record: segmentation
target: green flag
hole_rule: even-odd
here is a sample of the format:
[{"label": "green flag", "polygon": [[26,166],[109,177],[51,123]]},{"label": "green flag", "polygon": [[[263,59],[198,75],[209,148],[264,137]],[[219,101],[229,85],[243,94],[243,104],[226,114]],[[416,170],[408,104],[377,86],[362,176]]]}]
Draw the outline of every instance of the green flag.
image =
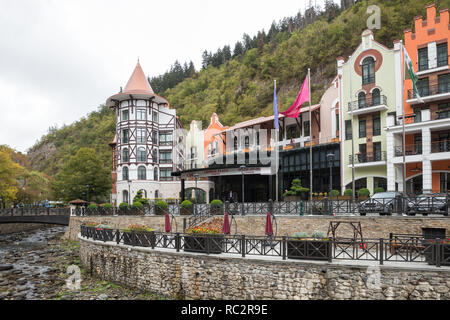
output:
[{"label": "green flag", "polygon": [[405,65],[407,72],[405,72],[405,79],[411,79],[413,88],[414,95],[418,100],[419,102],[424,103],[424,102],[420,96],[417,88],[417,84],[418,76],[414,73],[413,64],[407,52],[405,47],[403,46],[404,55],[405,59]]}]

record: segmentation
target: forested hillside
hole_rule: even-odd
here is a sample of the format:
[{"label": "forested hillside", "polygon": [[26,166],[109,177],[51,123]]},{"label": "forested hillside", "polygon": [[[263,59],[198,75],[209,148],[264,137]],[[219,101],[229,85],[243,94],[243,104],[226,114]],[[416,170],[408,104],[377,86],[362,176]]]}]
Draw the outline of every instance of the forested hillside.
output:
[{"label": "forested hillside", "polygon": [[[343,12],[329,1],[327,9],[321,12],[312,10],[303,16],[299,14],[273,24],[267,33],[262,31],[252,38],[245,34],[242,41],[237,42],[232,51],[229,43],[214,53],[204,52],[202,69],[196,72],[191,63],[182,65],[177,62],[166,74],[148,79],[157,93],[166,97],[177,111],[187,129],[191,120],[202,120],[205,127],[212,113],[217,112],[223,125],[232,125],[240,121],[264,115],[272,115],[273,81],[277,80],[279,110],[287,109],[294,99],[307,73],[307,69],[311,67],[312,91],[312,103],[318,103],[322,94],[336,74],[336,57],[341,56],[347,57],[357,47],[369,16],[366,12],[368,5],[377,4],[381,10],[381,30],[373,30],[376,40],[389,47],[393,47],[393,40],[402,38],[404,29],[413,27],[413,18],[418,15],[426,15],[425,5],[432,1],[420,0],[375,0],[359,2]],[[63,164],[82,147],[94,148],[106,167],[111,165],[111,151],[108,143],[112,141],[114,134],[114,113],[105,107],[101,107],[73,124],[50,132],[27,152],[33,168],[52,176],[59,172]],[[435,1],[439,9],[450,7],[450,0]]]}]

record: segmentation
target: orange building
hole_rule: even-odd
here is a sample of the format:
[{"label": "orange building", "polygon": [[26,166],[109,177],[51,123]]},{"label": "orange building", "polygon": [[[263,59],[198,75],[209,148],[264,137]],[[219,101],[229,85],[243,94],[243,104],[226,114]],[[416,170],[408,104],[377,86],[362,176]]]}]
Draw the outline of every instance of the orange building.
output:
[{"label": "orange building", "polygon": [[208,160],[208,158],[219,153],[224,153],[225,149],[224,148],[224,143],[217,138],[216,135],[221,132],[229,128],[229,126],[223,126],[220,122],[218,117],[216,113],[213,113],[211,117],[210,123],[208,127],[204,132],[204,160]]},{"label": "orange building", "polygon": [[[417,87],[420,98],[412,91],[412,83],[410,79],[405,80],[403,93],[405,113],[405,133],[406,191],[410,193],[447,193],[450,189],[450,71],[448,61],[448,45],[450,32],[449,17],[449,9],[442,9],[436,15],[436,4],[431,4],[426,7],[427,16],[425,20],[422,16],[415,17],[414,30],[409,29],[404,31],[405,46],[418,78]],[[393,134],[394,148],[394,155],[393,162],[398,168],[402,167],[403,159],[402,141],[403,133],[401,116],[397,116],[394,121],[395,125],[389,129]]]}]

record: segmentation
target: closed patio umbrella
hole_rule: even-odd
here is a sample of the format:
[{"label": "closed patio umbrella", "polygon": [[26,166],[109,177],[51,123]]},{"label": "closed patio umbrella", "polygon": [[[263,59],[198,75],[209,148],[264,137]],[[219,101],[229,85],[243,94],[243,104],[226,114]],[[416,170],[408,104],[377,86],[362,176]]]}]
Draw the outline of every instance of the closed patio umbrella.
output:
[{"label": "closed patio umbrella", "polygon": [[171,232],[171,227],[170,218],[168,212],[166,212],[165,217],[165,232]]},{"label": "closed patio umbrella", "polygon": [[230,227],[229,216],[228,212],[225,212],[223,225],[222,232],[222,233],[226,235],[230,234]]},{"label": "closed patio umbrella", "polygon": [[272,213],[268,212],[266,217],[266,221],[265,232],[266,236],[272,236],[273,234],[273,228],[272,223],[271,214]]}]

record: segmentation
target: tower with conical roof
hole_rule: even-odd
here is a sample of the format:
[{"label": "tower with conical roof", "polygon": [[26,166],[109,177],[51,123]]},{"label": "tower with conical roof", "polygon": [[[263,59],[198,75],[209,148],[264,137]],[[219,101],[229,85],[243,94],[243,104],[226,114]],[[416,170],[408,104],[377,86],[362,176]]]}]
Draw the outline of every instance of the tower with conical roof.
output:
[{"label": "tower with conical roof", "polygon": [[124,89],[107,99],[106,104],[116,112],[116,135],[114,141],[110,144],[113,150],[113,167],[112,174],[114,182],[112,198],[112,202],[117,205],[123,202],[131,204],[138,191],[142,190],[143,196],[150,199],[161,198],[179,198],[180,184],[170,173],[183,169],[184,161],[184,137],[182,127],[181,123],[176,115],[176,110],[170,108],[169,102],[164,98],[154,93],[138,61],[136,66]]}]

